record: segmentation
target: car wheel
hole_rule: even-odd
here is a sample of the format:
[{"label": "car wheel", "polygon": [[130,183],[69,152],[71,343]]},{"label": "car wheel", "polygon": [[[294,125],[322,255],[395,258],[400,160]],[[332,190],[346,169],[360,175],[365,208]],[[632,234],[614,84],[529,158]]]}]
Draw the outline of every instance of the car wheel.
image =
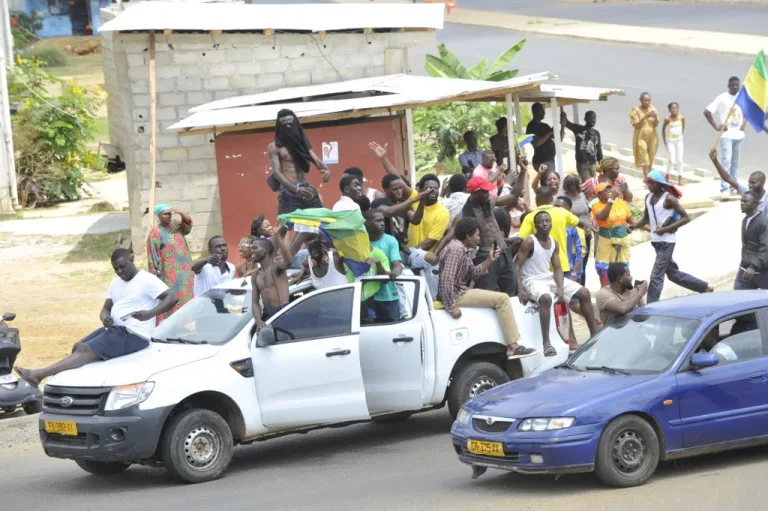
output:
[{"label": "car wheel", "polygon": [[102,476],[115,475],[124,472],[130,465],[130,463],[120,462],[101,462],[89,460],[75,460],[75,462],[80,468],[89,473],[95,475]]},{"label": "car wheel", "polygon": [[455,420],[460,410],[462,405],[470,399],[492,388],[510,381],[509,377],[503,369],[489,362],[472,362],[459,369],[453,379],[448,389],[447,401],[450,414]]},{"label": "car wheel", "polygon": [[161,458],[166,468],[173,477],[187,483],[199,483],[216,479],[222,475],[231,462],[233,450],[233,436],[228,424],[220,415],[210,410],[202,409],[185,410],[173,417],[164,432],[161,447]]},{"label": "car wheel", "polygon": [[635,415],[627,415],[616,418],[608,424],[601,436],[597,451],[595,471],[598,478],[607,485],[617,487],[631,487],[641,485],[647,481],[656,470],[660,455],[660,449],[658,437],[652,426],[645,420]]},{"label": "car wheel", "polygon": [[2,411],[7,414],[10,414],[15,412],[16,410],[16,406],[8,406],[10,407],[6,407],[2,408]]},{"label": "car wheel", "polygon": [[35,400],[30,402],[23,405],[23,409],[26,414],[31,415],[40,413],[42,410],[42,401]]}]

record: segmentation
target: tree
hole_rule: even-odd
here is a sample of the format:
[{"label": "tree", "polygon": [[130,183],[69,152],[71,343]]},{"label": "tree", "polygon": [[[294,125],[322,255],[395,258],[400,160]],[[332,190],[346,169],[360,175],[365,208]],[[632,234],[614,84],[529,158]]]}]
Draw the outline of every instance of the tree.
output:
[{"label": "tree", "polygon": [[443,44],[438,46],[439,57],[431,55],[426,55],[426,70],[430,76],[437,77],[467,79],[490,81],[503,81],[513,78],[518,75],[519,70],[502,70],[505,66],[509,65],[526,44],[526,40],[522,39],[505,51],[489,66],[488,59],[483,59],[467,69],[449,49]]}]

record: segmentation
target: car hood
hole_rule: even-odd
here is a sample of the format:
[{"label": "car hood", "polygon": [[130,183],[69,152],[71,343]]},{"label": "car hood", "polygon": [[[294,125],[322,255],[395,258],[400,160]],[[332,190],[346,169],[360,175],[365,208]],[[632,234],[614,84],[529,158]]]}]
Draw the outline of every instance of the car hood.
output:
[{"label": "car hood", "polygon": [[146,381],[154,374],[213,356],[220,350],[220,346],[204,345],[186,345],[150,343],[150,346],[139,352],[105,361],[91,363],[79,368],[63,372],[49,378],[46,383],[50,385],[73,387],[101,387],[131,384]]},{"label": "car hood", "polygon": [[657,374],[610,374],[599,371],[590,371],[582,372],[566,369],[552,369],[547,371],[505,384],[481,394],[464,406],[473,413],[513,418],[560,416],[567,415],[573,410],[579,407],[588,407],[591,401],[655,378]]}]

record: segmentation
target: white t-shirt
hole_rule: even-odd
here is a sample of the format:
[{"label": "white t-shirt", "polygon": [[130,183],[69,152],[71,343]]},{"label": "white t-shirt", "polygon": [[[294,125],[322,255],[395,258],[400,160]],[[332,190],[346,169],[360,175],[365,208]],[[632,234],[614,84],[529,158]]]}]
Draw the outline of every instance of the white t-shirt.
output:
[{"label": "white t-shirt", "polygon": [[357,210],[360,211],[360,207],[354,200],[347,196],[342,195],[340,199],[333,205],[332,211],[336,212],[341,211]]},{"label": "white t-shirt", "polygon": [[108,289],[107,296],[113,303],[111,314],[115,326],[124,326],[133,333],[147,339],[151,338],[155,323],[155,318],[145,321],[139,321],[134,318],[129,318],[124,322],[120,318],[128,314],[144,310],[149,311],[158,305],[157,297],[169,289],[160,279],[141,269],[129,282],[118,277],[113,280]]},{"label": "white t-shirt", "polygon": [[206,264],[199,273],[194,275],[194,296],[198,296],[209,289],[219,284],[232,280],[234,276],[235,266],[231,263],[227,261],[226,264],[228,271],[222,273],[220,267],[209,264]]},{"label": "white t-shirt", "polygon": [[[714,120],[720,124],[724,123],[730,110],[734,105],[738,95],[732,95],[728,92],[724,92],[716,97],[711,104],[707,106],[707,110],[713,115]],[[728,121],[728,125],[723,134],[723,138],[735,140],[742,140],[745,136],[745,132],[741,129],[744,122],[744,116],[740,107],[736,106]]]}]

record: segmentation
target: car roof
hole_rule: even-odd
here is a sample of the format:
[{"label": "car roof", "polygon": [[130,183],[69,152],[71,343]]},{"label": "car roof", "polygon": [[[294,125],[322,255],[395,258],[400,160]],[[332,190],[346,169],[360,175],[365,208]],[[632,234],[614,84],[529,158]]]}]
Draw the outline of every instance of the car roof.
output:
[{"label": "car roof", "polygon": [[701,319],[714,312],[719,311],[723,313],[736,312],[761,307],[768,307],[768,292],[760,290],[752,291],[734,291],[705,293],[664,300],[638,307],[632,311],[632,315],[657,315],[672,316],[693,319]]}]

